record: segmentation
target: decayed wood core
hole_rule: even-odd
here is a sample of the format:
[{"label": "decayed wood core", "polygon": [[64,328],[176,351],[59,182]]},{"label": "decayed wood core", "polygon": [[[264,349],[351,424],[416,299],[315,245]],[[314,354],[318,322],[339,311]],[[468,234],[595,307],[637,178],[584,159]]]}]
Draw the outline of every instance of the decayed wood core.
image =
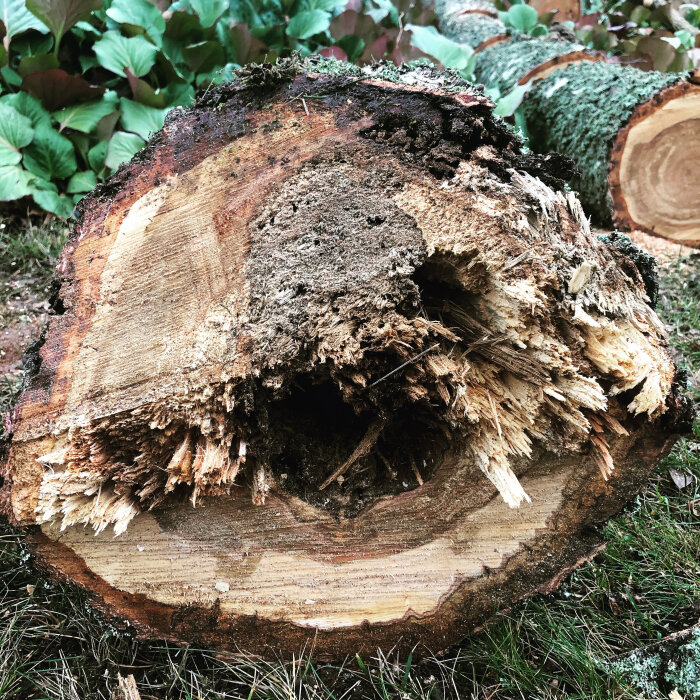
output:
[{"label": "decayed wood core", "polygon": [[700,128],[700,86],[683,83],[665,90],[655,99],[640,106],[632,117],[628,126],[619,136],[613,149],[610,179],[612,196],[618,220],[630,228],[641,228],[674,240],[695,244],[700,243],[700,174],[696,166],[700,159],[700,141],[696,138]]},{"label": "decayed wood core", "polygon": [[142,154],[92,197],[58,267],[63,283],[37,364],[13,419],[14,431],[3,493],[15,523],[42,525],[34,545],[45,562],[151,633],[203,644],[263,650],[270,645],[290,650],[313,634],[328,656],[370,649],[374,643],[447,645],[497,607],[552,581],[592,550],[582,529],[617,510],[666,446],[678,410],[674,366],[636,265],[594,236],[575,196],[556,191],[545,160],[520,154],[511,134],[493,119],[487,99],[471,91],[443,92],[432,73],[417,71],[410,86],[306,74],[268,94],[229,86],[197,109],[175,116]]}]

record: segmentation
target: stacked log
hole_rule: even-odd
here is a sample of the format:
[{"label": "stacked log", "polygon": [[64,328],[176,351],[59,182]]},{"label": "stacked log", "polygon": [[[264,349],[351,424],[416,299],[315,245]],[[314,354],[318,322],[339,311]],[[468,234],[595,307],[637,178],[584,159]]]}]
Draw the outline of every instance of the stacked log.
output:
[{"label": "stacked log", "polygon": [[557,35],[539,38],[510,36],[505,41],[494,26],[491,30],[499,41],[475,43],[471,26],[476,15],[460,12],[460,1],[447,0],[438,5],[438,13],[451,38],[468,45],[476,50],[475,75],[480,82],[505,94],[517,85],[533,84],[523,99],[523,112],[531,148],[540,153],[555,151],[573,158],[580,172],[571,182],[579,194],[585,210],[600,223],[627,229],[639,229],[693,245],[700,244],[700,199],[696,196],[700,183],[700,172],[694,164],[700,159],[700,87],[689,81],[687,75],[640,71],[632,67],[605,62],[600,55]]},{"label": "stacked log", "polygon": [[536,590],[549,590],[598,547],[591,526],[611,516],[635,493],[689,419],[663,329],[648,301],[654,296],[654,277],[636,252],[593,236],[579,203],[553,169],[556,159],[524,153],[487,98],[466,83],[425,69],[359,69],[322,61],[303,68],[294,62],[256,67],[204,96],[193,109],[175,111],[143,151],[85,199],[58,268],[60,285],[48,328],[35,349],[24,391],[10,423],[12,439],[4,466],[0,503],[12,522],[31,528],[31,546],[48,568],[85,588],[102,610],[130,620],[142,633],[188,643],[278,656],[311,645],[320,659],[371,653],[379,646],[426,653],[446,648],[495,611]]}]

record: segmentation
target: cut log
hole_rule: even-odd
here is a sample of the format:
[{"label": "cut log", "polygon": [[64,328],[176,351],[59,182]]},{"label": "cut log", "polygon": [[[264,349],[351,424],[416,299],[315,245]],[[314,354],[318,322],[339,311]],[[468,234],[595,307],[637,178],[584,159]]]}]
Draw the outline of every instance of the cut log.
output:
[{"label": "cut log", "polygon": [[689,81],[685,75],[640,71],[633,67],[605,63],[601,54],[556,37],[512,37],[485,45],[475,30],[483,20],[475,20],[473,14],[459,14],[459,0],[450,0],[437,7],[441,23],[455,41],[460,41],[476,50],[475,75],[479,81],[505,95],[517,85],[533,85],[523,98],[522,109],[531,149],[541,153],[556,152],[572,157],[580,173],[571,183],[579,195],[586,211],[602,224],[641,230],[692,245],[700,245],[700,200],[696,195],[700,185],[700,175],[695,165],[700,155],[700,87]]},{"label": "cut log", "polygon": [[647,474],[689,419],[661,324],[647,302],[655,283],[630,247],[593,237],[579,203],[550,169],[554,159],[524,154],[483,95],[449,76],[422,69],[358,69],[318,60],[305,73],[295,62],[256,67],[205,96],[192,110],[176,110],[142,152],[86,198],[58,268],[60,289],[13,418],[1,500],[11,521],[30,528],[32,547],[46,567],[89,591],[97,605],[148,634],[199,645],[275,655],[313,644],[320,659],[370,653],[378,646],[439,651],[521,596],[552,587],[599,545],[590,527],[614,514],[642,485]]},{"label": "cut log", "polygon": [[555,19],[559,22],[571,21],[575,22],[582,16],[582,4],[581,0],[529,0],[528,4],[534,8],[540,16],[552,12],[556,12]]},{"label": "cut log", "polygon": [[540,152],[555,150],[571,156],[576,161],[580,174],[571,182],[589,212],[599,212],[600,221],[611,221],[621,229],[641,229],[669,239],[700,246],[700,174],[696,166],[700,159],[700,88],[677,74],[643,72],[631,67],[589,63],[574,66],[562,73],[544,80],[533,88],[524,103],[524,112],[533,147]]},{"label": "cut log", "polygon": [[[467,45],[477,53],[487,47],[500,42],[507,42],[509,38],[505,24],[498,19],[495,7],[490,1],[474,3],[461,0],[436,0],[435,4],[436,12],[440,20],[440,28],[442,33],[449,38]],[[489,4],[491,12],[476,12],[477,7],[484,9]]]},{"label": "cut log", "polygon": [[[577,21],[582,13],[580,0],[531,0],[528,4],[535,9],[540,16],[544,14],[555,13],[556,20],[560,22],[571,21]],[[445,9],[451,5],[455,8],[454,14],[456,18],[472,13],[478,13],[498,18],[498,10],[491,0],[438,0],[436,4],[442,6],[442,14],[445,15]]]}]

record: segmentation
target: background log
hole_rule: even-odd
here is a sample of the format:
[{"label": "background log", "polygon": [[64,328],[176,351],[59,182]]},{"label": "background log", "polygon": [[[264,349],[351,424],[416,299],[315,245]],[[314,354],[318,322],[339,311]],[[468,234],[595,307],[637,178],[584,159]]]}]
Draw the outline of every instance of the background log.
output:
[{"label": "background log", "polygon": [[647,301],[656,294],[648,260],[617,238],[602,242],[592,235],[576,197],[562,193],[556,159],[524,154],[483,96],[445,74],[388,68],[369,73],[321,60],[307,74],[294,62],[255,67],[172,118],[139,155],[87,198],[59,266],[60,292],[13,421],[1,500],[12,522],[33,527],[33,549],[52,571],[85,587],[107,613],[129,618],[143,633],[195,644],[274,655],[313,643],[321,659],[370,652],[378,646],[437,651],[450,645],[498,609],[536,590],[548,590],[597,549],[591,526],[607,518],[638,490],[649,470],[689,420],[661,325]]},{"label": "background log", "polygon": [[603,62],[600,54],[554,36],[540,38],[512,37],[485,44],[471,26],[474,14],[459,14],[459,2],[448,2],[438,6],[438,13],[451,37],[477,50],[475,73],[477,80],[505,95],[517,85],[534,84],[523,98],[523,111],[531,148],[539,153],[556,152],[573,157],[580,173],[572,182],[587,212],[602,224],[642,230],[693,245],[700,244],[700,203],[695,194],[700,184],[694,163],[700,156],[700,132],[697,128],[697,116],[700,112],[700,87],[688,81],[686,75],[640,71],[632,67]]}]

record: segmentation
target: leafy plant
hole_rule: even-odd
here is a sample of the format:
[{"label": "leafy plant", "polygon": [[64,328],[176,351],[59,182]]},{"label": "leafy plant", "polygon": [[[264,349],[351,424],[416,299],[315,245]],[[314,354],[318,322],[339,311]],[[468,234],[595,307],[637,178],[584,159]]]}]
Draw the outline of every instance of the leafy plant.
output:
[{"label": "leafy plant", "polygon": [[[617,57],[619,61],[644,70],[656,70],[664,72],[680,72],[688,70],[693,66],[692,51],[700,45],[700,34],[694,34],[686,29],[676,30],[676,23],[671,14],[673,10],[671,3],[661,3],[649,6],[630,0],[598,0],[595,5],[596,11],[583,16],[576,25],[576,37],[585,45],[594,49],[605,51]],[[700,12],[695,19],[695,5],[682,5],[681,10],[687,10],[685,19],[692,24],[694,19],[700,23]]]},{"label": "leafy plant", "polygon": [[[303,56],[316,52],[363,64],[386,58],[398,63],[420,58],[434,49],[436,57],[461,70],[469,60],[468,52],[436,34],[427,38],[421,31],[434,21],[434,14],[413,0],[99,0],[0,0],[0,202],[11,202],[30,196],[36,206],[64,218],[69,218],[78,199],[141,149],[151,134],[161,128],[170,109],[191,104],[196,92],[232,78],[235,70],[246,63],[271,60],[297,52]],[[405,27],[416,24],[421,38]]]},{"label": "leafy plant", "polygon": [[514,3],[505,11],[499,11],[499,17],[504,24],[515,33],[529,35],[535,37],[543,36],[548,34],[548,30],[547,26],[539,21],[538,12],[532,7],[519,1]]}]

